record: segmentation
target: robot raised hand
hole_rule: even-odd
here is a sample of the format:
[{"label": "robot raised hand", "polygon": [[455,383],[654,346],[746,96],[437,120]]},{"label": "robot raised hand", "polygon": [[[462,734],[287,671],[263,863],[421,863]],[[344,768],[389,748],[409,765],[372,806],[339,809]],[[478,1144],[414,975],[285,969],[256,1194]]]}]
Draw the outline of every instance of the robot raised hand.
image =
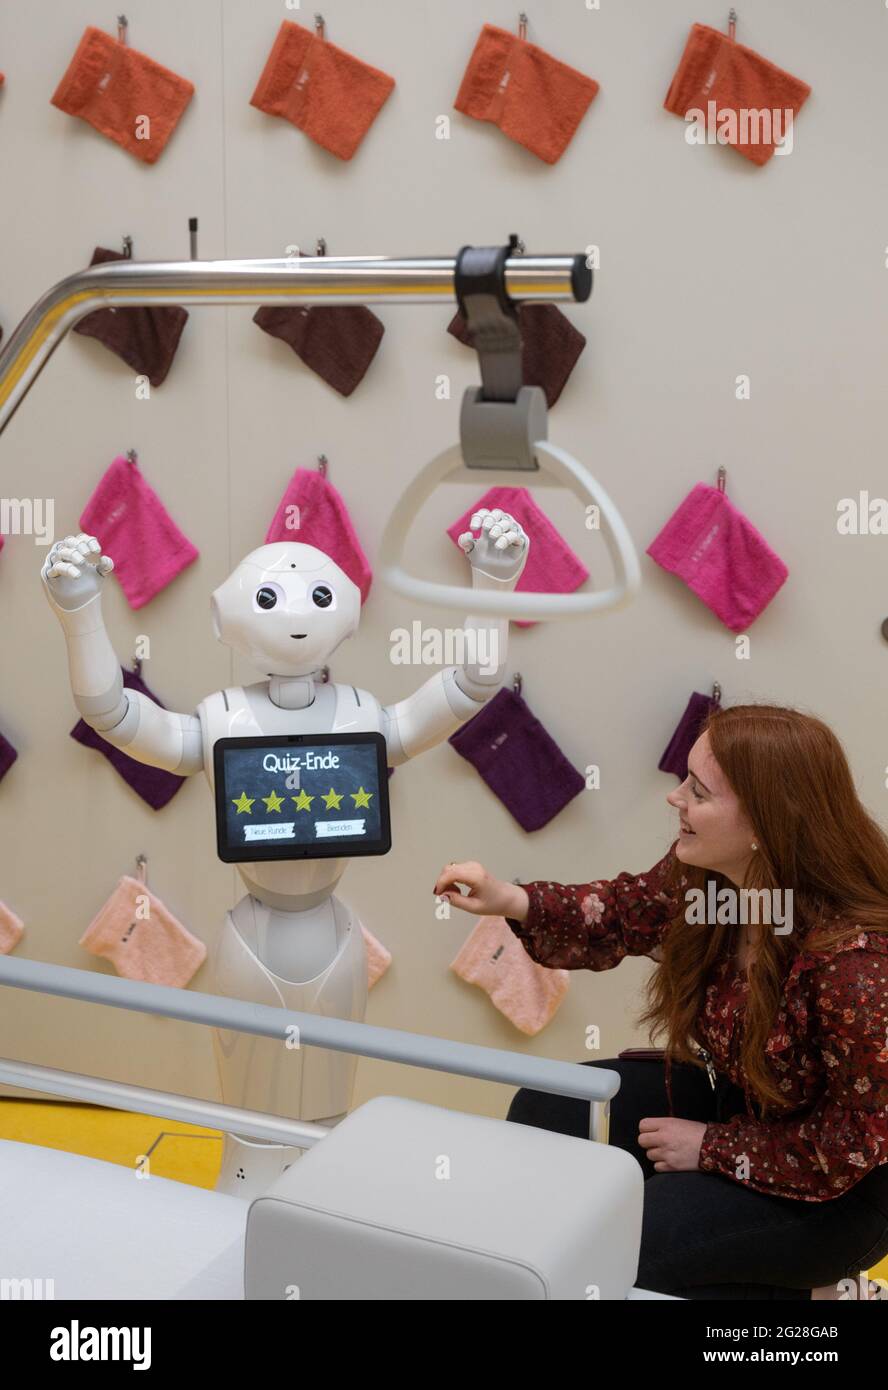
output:
[{"label": "robot raised hand", "polygon": [[[525,566],[529,548],[528,537],[516,519],[503,510],[482,508],[472,514],[469,530],[460,534],[457,541],[469,558],[476,587],[489,587],[483,580],[493,580],[504,588],[513,589]],[[475,537],[473,532],[480,529],[480,537]]]},{"label": "robot raised hand", "polygon": [[113,560],[102,553],[98,539],[83,533],[68,536],[52,545],[40,572],[52,598],[62,609],[71,610],[79,607],[100,592],[103,578],[114,570]]}]

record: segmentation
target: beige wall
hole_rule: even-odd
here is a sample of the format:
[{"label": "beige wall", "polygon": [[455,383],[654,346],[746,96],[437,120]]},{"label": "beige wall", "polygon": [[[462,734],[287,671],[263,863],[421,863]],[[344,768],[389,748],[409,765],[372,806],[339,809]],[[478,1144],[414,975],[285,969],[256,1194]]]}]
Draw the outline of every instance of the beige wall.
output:
[{"label": "beige wall", "polygon": [[[669,842],[673,818],[663,798],[675,783],[655,766],[691,691],[722,682],[726,700],[771,699],[816,711],[844,738],[864,800],[880,818],[886,806],[882,696],[888,657],[878,626],[888,610],[884,537],[838,537],[835,504],[846,495],[884,493],[888,191],[884,177],[881,67],[888,15],[880,5],[744,0],[739,38],[812,83],[792,154],[758,170],[726,148],[691,149],[662,103],[692,19],[723,25],[723,1],[603,0],[597,13],[578,0],[551,0],[530,12],[532,40],[596,77],[603,89],[562,161],[550,168],[488,126],[458,116],[451,104],[483,17],[477,4],[341,0],[327,16],[329,38],[395,75],[398,86],[354,161],[345,165],[247,103],[281,18],[312,19],[276,0],[135,0],[127,5],[132,44],[194,80],[198,94],[157,167],[145,167],[48,103],[86,22],[114,22],[83,0],[39,6],[8,0],[0,12],[0,321],[8,332],[47,287],[129,232],[141,260],[187,257],[187,217],[199,215],[201,257],[269,257],[326,236],[331,254],[453,254],[463,243],[497,243],[516,230],[534,252],[601,248],[602,266],[591,302],[566,310],[589,344],[550,422],[550,436],[589,463],[621,507],[641,552],[692,484],[727,466],[729,492],[791,568],[788,584],[751,631],[751,660],[735,660],[733,636],[685,589],[643,557],[644,592],[625,613],[513,631],[512,668],[523,672],[527,701],[577,766],[601,765],[602,790],[585,793],[544,831],[526,837],[471,769],[446,745],[397,772],[392,785],[395,848],[387,858],[354,863],[340,889],[395,958],[370,1000],[370,1022],[558,1058],[583,1060],[586,1026],[600,1026],[603,1058],[644,1039],[631,1023],[648,962],[627,960],[615,977],[579,973],[554,1024],[527,1040],[447,968],[474,919],[435,920],[431,886],[443,861],[476,856],[502,877],[581,879],[650,867]],[[168,383],[140,402],[127,369],[93,341],[68,338],[0,442],[1,495],[54,498],[57,533],[65,535],[112,456],[136,446],[145,474],[202,554],[198,562],[139,614],[112,584],[106,620],[124,661],[138,633],[152,638],[146,679],[169,706],[190,711],[208,691],[250,676],[211,637],[208,594],[263,534],[290,473],[325,451],[372,563],[390,505],[421,464],[455,437],[460,392],[477,377],[473,357],[446,335],[447,308],[382,307],[387,336],[365,382],[344,401],[251,323],[251,310],[193,310]],[[208,946],[240,890],[235,871],[215,858],[212,804],[201,776],[155,816],[101,759],[67,738],[74,719],[61,636],[40,592],[41,548],[14,536],[0,555],[0,723],[21,757],[0,787],[0,894],[28,923],[19,952],[35,959],[104,970],[77,945],[79,935],[140,850],[149,856],[150,885]],[[209,1035],[185,1025],[5,991],[0,1010],[0,1053],[201,1095],[217,1094]],[[458,615],[415,609],[374,581],[359,636],[334,657],[334,678],[370,687],[386,703],[405,696],[429,672],[390,665],[389,633],[415,617],[454,624]],[[508,1089],[364,1060],[359,1066],[357,1100],[385,1091],[502,1115]],[[450,487],[428,512],[426,571],[457,579],[461,560],[440,533],[475,495]],[[608,572],[570,500],[547,489],[540,501],[605,582]],[[518,7],[489,0],[483,18],[512,28]],[[734,400],[737,374],[751,375],[751,401]],[[435,399],[438,374],[452,376],[452,400]],[[451,140],[435,139],[435,119],[451,114]]]}]

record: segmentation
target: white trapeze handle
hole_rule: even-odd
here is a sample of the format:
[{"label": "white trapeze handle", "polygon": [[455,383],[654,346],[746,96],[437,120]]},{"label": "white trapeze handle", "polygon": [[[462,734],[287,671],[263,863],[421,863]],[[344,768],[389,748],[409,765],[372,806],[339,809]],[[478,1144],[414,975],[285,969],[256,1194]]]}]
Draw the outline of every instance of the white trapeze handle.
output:
[{"label": "white trapeze handle", "polygon": [[[574,493],[584,505],[594,504],[599,511],[601,529],[614,566],[615,582],[610,589],[564,594],[529,592],[506,592],[445,584],[421,579],[408,573],[401,564],[405,542],[412,522],[425,500],[442,480],[495,484],[500,470],[465,467],[460,445],[452,446],[432,460],[406,488],[390,516],[382,536],[379,559],[382,577],[395,591],[418,602],[527,621],[583,615],[619,606],[629,600],[640,588],[640,567],[635,547],[621,515],[600,483],[575,458],[559,447],[543,440],[534,443],[534,452],[540,464]],[[524,471],[520,485],[527,486],[539,473]],[[511,482],[516,470],[508,470]]]}]

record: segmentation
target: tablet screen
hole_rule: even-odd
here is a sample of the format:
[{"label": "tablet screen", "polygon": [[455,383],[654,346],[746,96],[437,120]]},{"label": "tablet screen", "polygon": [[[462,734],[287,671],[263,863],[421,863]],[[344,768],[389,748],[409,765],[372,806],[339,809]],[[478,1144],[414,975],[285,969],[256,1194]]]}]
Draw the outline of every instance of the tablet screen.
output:
[{"label": "tablet screen", "polygon": [[220,739],[214,746],[218,854],[224,862],[252,862],[268,859],[293,859],[385,854],[391,846],[385,738],[377,732],[243,737]]}]

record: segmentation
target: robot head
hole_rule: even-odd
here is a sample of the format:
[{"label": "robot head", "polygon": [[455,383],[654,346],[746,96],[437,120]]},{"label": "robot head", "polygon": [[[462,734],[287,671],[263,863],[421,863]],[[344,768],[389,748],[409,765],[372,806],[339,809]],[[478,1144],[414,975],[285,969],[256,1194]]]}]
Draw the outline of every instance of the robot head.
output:
[{"label": "robot head", "polygon": [[331,558],[313,546],[290,541],[263,545],[246,556],[227,579],[212,595],[211,604],[214,632],[217,639],[249,659],[267,675],[301,676],[320,668],[344,640],[357,630],[360,618],[361,591]]}]

